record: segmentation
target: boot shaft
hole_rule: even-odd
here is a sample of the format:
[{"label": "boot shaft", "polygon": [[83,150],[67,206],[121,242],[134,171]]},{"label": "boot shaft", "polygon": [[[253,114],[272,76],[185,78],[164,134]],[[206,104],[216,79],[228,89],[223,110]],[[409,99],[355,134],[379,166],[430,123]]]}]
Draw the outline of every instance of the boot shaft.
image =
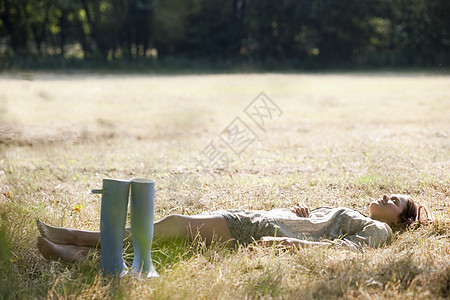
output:
[{"label": "boot shaft", "polygon": [[125,230],[130,185],[130,181],[125,180],[107,179],[103,179],[102,197],[101,204],[100,229],[101,241],[101,256],[99,265],[99,269],[105,273],[111,275],[116,275],[123,276],[126,272],[126,267],[124,263],[122,253]]},{"label": "boot shaft", "polygon": [[151,259],[151,249],[153,237],[154,208],[155,186],[155,181],[150,179],[136,178],[132,178],[131,182],[130,215],[131,227],[134,252],[134,258],[132,268],[134,272],[144,274],[148,277],[159,277],[154,268]]}]

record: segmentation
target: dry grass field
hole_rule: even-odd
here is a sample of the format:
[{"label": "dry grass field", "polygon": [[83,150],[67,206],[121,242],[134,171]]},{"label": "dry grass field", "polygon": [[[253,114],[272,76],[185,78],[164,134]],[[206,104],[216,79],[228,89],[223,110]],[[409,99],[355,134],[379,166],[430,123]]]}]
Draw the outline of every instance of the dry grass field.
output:
[{"label": "dry grass field", "polygon": [[[86,298],[219,299],[268,298],[299,299],[343,298],[352,299],[449,299],[450,288],[450,75],[397,73],[305,74],[187,75],[165,76],[143,75],[59,74],[0,74],[0,298]],[[35,247],[38,232],[34,220],[38,217],[53,225],[91,230],[99,229],[100,197],[90,193],[90,189],[101,188],[102,178],[124,178],[143,177],[156,179],[155,220],[172,213],[193,214],[225,208],[271,209],[303,202],[312,208],[319,206],[346,206],[367,214],[370,198],[377,198],[386,193],[405,193],[434,210],[436,224],[394,236],[392,244],[380,249],[366,249],[361,254],[338,249],[312,248],[288,251],[284,249],[254,245],[232,251],[217,245],[207,248],[201,242],[153,244],[152,257],[162,280],[139,281],[127,276],[118,282],[97,275],[98,257],[76,265],[45,261]],[[258,137],[237,157],[218,136],[238,116]],[[265,92],[284,113],[271,116],[261,130],[243,111],[261,91]],[[210,142],[229,157],[229,166],[216,168],[210,164],[205,172],[196,162]],[[132,250],[124,252],[127,263],[132,262]]]}]

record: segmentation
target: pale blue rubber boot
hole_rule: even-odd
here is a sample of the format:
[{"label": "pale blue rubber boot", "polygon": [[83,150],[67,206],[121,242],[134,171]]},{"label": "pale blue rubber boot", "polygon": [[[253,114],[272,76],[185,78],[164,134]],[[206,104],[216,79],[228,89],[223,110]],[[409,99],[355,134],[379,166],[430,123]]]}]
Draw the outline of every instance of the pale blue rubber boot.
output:
[{"label": "pale blue rubber boot", "polygon": [[148,278],[153,277],[159,277],[152,263],[151,256],[151,249],[153,237],[153,233],[155,185],[155,181],[150,179],[134,178],[131,181],[130,213],[131,228],[134,253],[134,258],[132,266],[133,272],[139,276],[143,276]]},{"label": "pale blue rubber boot", "polygon": [[100,225],[101,247],[101,256],[99,264],[99,270],[105,274],[122,277],[126,275],[128,271],[123,259],[123,244],[125,232],[125,228],[130,185],[130,181],[126,180],[107,179],[103,179],[103,190],[93,190],[92,193],[102,193]]}]

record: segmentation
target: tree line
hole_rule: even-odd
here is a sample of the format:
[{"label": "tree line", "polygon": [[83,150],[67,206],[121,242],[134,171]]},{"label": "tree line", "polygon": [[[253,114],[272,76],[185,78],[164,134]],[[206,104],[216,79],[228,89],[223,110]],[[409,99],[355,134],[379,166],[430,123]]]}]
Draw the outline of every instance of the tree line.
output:
[{"label": "tree line", "polygon": [[448,66],[450,45],[449,26],[450,1],[445,0],[223,0],[0,0],[0,60],[28,57],[41,58],[56,57],[81,60],[93,59],[103,61],[148,59],[161,61],[173,59],[269,63],[290,62],[305,66],[355,65],[368,66]]}]

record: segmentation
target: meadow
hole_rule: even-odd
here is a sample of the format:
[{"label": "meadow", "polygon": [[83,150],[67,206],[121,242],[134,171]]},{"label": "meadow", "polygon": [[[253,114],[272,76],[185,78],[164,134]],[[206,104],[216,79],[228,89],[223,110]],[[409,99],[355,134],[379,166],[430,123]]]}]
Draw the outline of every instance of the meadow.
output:
[{"label": "meadow", "polygon": [[[330,298],[363,299],[448,299],[450,292],[450,77],[446,74],[414,73],[280,74],[210,74],[188,75],[101,74],[81,73],[13,73],[0,75],[0,298],[161,299],[234,299],[253,298],[312,299]],[[89,192],[101,186],[103,178],[129,179],[134,176],[156,179],[155,221],[171,213],[192,214],[227,208],[267,209],[290,206],[302,201],[311,208],[322,206],[347,206],[367,215],[369,199],[392,193],[408,194],[433,210],[435,224],[396,235],[390,245],[377,249],[366,249],[360,253],[317,247],[293,250],[255,245],[229,250],[218,244],[206,248],[202,242],[153,244],[152,256],[161,280],[137,280],[131,277],[115,280],[99,276],[97,272],[98,257],[76,264],[46,261],[36,249],[37,230],[34,219],[39,218],[52,225],[91,230],[99,230],[100,197]],[[247,124],[257,138],[237,156],[220,138],[221,133],[237,117]],[[257,126],[243,110],[263,91],[283,111],[269,118],[263,128]],[[200,168],[197,161],[211,142],[230,159],[226,166]],[[132,262],[133,252],[126,248],[124,253],[127,264]]]}]

